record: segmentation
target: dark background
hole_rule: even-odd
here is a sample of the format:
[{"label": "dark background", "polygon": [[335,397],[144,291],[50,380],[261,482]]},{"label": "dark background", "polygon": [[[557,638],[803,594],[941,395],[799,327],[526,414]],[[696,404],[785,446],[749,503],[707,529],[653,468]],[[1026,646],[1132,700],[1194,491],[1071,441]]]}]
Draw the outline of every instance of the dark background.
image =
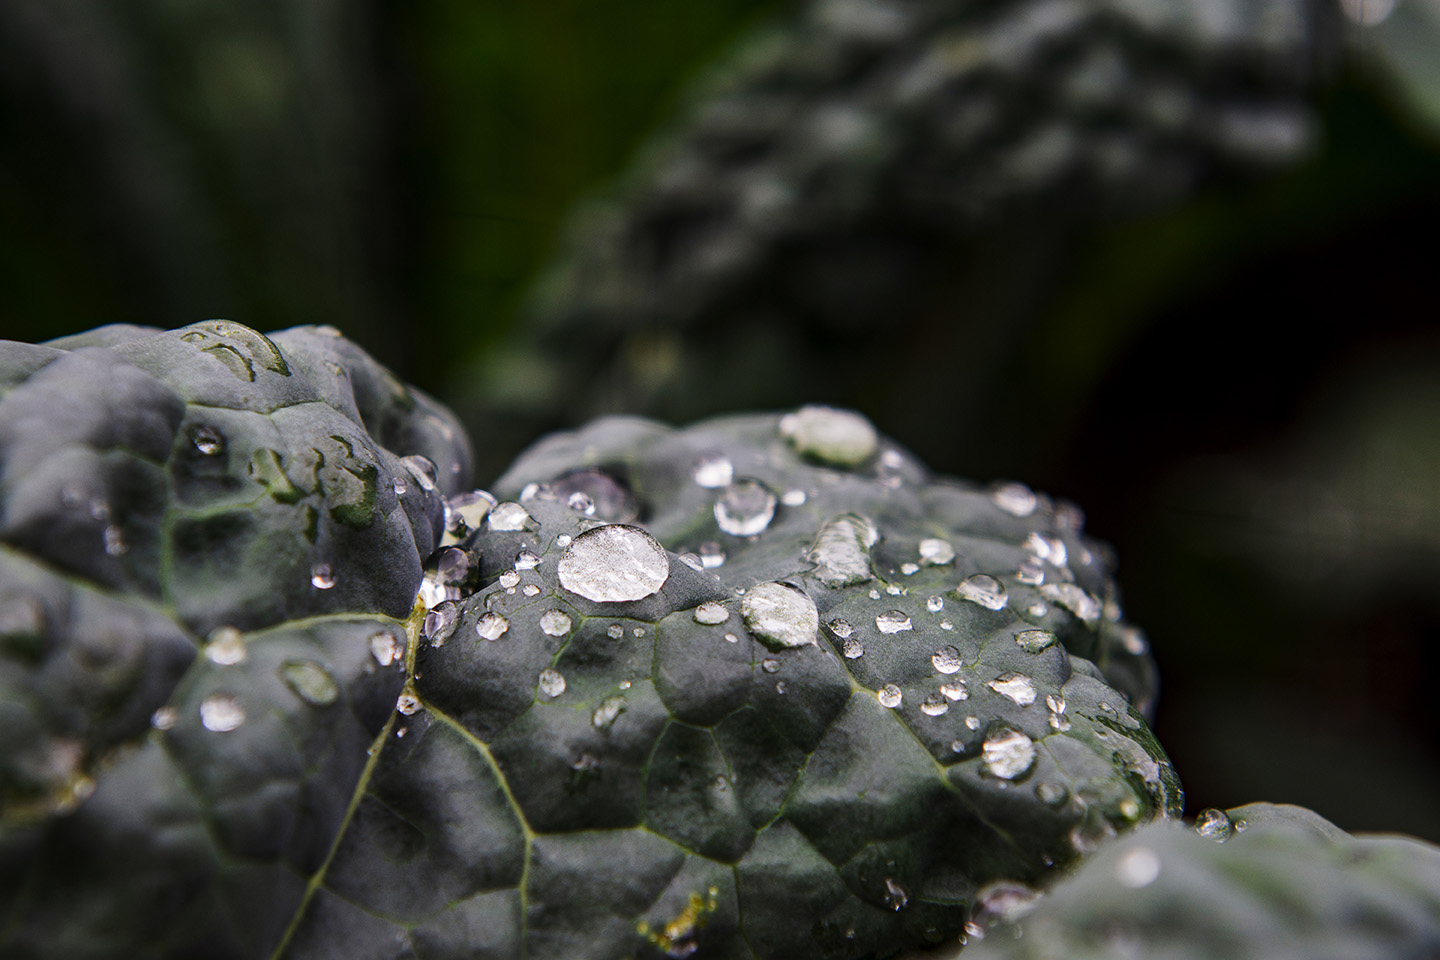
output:
[{"label": "dark background", "polygon": [[[1090,532],[1116,545],[1128,618],[1148,631],[1165,683],[1156,727],[1187,787],[1191,810],[1265,800],[1306,804],[1350,830],[1402,830],[1440,841],[1440,292],[1437,283],[1440,141],[1375,62],[1357,56],[1316,91],[1317,150],[1275,176],[1210,188],[1172,210],[1092,230],[1035,298],[1023,328],[985,329],[984,309],[940,291],[900,327],[879,317],[856,337],[902,338],[908,365],[862,370],[824,398],[732,390],[727,376],[694,385],[696,409],[739,409],[819,400],[855,406],[938,470],[983,480],[1016,478],[1084,505]],[[493,443],[475,387],[487,360],[514,338],[528,288],[554,250],[568,210],[622,173],[640,143],[681,109],[693,78],[783,4],[762,0],[416,4],[56,0],[9,0],[0,7],[0,338],[37,341],[115,321],[171,327],[223,316],[266,331],[302,323],[333,323],[411,381],[455,405],[494,464],[515,453]],[[960,275],[993,269],[975,249],[942,250]],[[817,340],[791,363],[822,363],[835,344]],[[1006,341],[1005,350],[974,351],[984,337]]]}]

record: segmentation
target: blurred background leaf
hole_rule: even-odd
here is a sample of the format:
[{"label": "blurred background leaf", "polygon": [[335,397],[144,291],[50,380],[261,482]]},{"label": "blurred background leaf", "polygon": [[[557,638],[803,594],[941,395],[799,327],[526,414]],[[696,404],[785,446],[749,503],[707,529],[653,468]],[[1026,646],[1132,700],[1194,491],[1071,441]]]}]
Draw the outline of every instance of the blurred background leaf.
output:
[{"label": "blurred background leaf", "polygon": [[[1129,616],[1148,629],[1165,681],[1158,729],[1189,789],[1191,809],[1268,800],[1304,803],[1348,829],[1399,829],[1440,840],[1440,313],[1433,263],[1440,214],[1440,46],[1437,0],[1219,3],[1125,0],[1111,20],[1060,36],[1023,70],[982,69],[967,96],[1003,92],[994,105],[1003,137],[944,139],[969,100],[923,100],[929,112],[907,110],[892,78],[942,51],[958,76],[976,55],[967,36],[1017,41],[1065,3],[713,0],[707,3],[382,4],[380,1],[9,0],[0,6],[0,338],[40,340],[111,322],[179,325],[224,316],[263,329],[332,322],[406,377],[457,407],[492,476],[539,431],[620,408],[675,419],[816,400],[859,407],[938,470],[984,479],[1016,478],[1075,500],[1090,510],[1089,530],[1117,545]],[[858,105],[883,130],[882,149],[827,153],[840,207],[804,204],[750,263],[699,294],[610,242],[664,234],[664,193],[678,158],[715,163],[713,151],[749,141],[758,170],[780,170],[816,142],[787,131],[785,117],[842,117],[820,107]],[[1145,140],[1154,131],[1131,114],[1071,101],[1113,70],[1260,123],[1247,128],[1263,148],[1248,159],[1203,124],[1184,136]],[[998,147],[1043,139],[1052,127],[1092,160],[1101,134],[1120,130],[1145,147],[1130,174],[1107,179],[1077,161],[1042,190],[978,193]],[[766,132],[756,98],[728,122],[716,105],[753,92],[782,92],[805,110],[784,116]],[[1299,10],[1318,27],[1295,40],[1265,10]],[[775,199],[732,167],[721,194]],[[1186,175],[1160,189],[1158,160],[1179,161]],[[1180,23],[1187,9],[1216,12],[1209,27]]]}]

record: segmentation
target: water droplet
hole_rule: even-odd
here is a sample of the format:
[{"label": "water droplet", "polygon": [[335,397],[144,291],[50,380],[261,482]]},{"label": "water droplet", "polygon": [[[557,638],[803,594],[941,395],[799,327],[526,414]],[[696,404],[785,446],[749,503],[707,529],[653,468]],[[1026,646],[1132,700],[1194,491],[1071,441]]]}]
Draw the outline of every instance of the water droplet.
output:
[{"label": "water droplet", "polygon": [[940,624],[941,629],[948,631],[953,630],[953,623],[948,619],[943,619]]},{"label": "water droplet", "polygon": [[1149,886],[1157,879],[1161,871],[1161,861],[1154,851],[1144,846],[1136,846],[1124,852],[1115,863],[1116,876],[1122,885],[1128,888],[1137,889]]},{"label": "water droplet", "polygon": [[705,541],[698,549],[698,553],[705,568],[710,569],[722,566],[726,560],[726,556],[719,544],[713,541]]},{"label": "water droplet", "polygon": [[983,762],[990,773],[999,778],[1009,780],[1022,776],[1033,766],[1036,756],[1036,748],[1031,738],[1021,731],[1012,729],[1004,729],[988,735],[982,746]]},{"label": "water droplet", "polygon": [[1004,585],[994,578],[985,574],[975,574],[962,581],[957,588],[957,593],[961,599],[970,601],[989,610],[997,611],[1002,609],[1007,605],[1008,594]]},{"label": "water droplet", "polygon": [[837,466],[852,467],[862,463],[873,455],[878,445],[878,437],[874,428],[866,418],[857,413],[812,404],[781,418],[779,424],[779,434],[790,442],[798,454]]},{"label": "water droplet", "polygon": [[874,575],[870,569],[870,551],[880,536],[873,521],[858,514],[845,514],[824,522],[815,538],[815,545],[805,555],[806,560],[815,565],[815,576],[828,587],[842,587],[872,579]]},{"label": "water droplet", "polygon": [[1142,632],[1134,627],[1123,627],[1118,632],[1122,645],[1126,651],[1132,655],[1139,656],[1145,654],[1148,648],[1148,644]]},{"label": "water droplet", "polygon": [[1072,583],[1046,584],[1040,588],[1043,595],[1050,600],[1066,608],[1089,627],[1093,629],[1098,624],[1101,614],[1101,606],[1098,600],[1083,589]]},{"label": "water droplet", "polygon": [[918,564],[912,563],[903,563],[900,568],[901,573],[906,576],[912,576],[919,571],[920,568]]},{"label": "water droplet", "polygon": [[518,532],[537,527],[532,517],[521,504],[512,501],[498,504],[488,512],[487,524],[492,531],[503,532]]},{"label": "water droplet", "polygon": [[[404,497],[408,491],[408,487],[405,481],[401,477],[397,476],[392,478],[392,489],[397,497]],[[450,515],[448,505],[446,511],[447,529],[450,524]]]},{"label": "water droplet", "polygon": [[903,696],[902,692],[898,686],[894,684],[887,684],[877,691],[877,698],[879,703],[884,707],[892,709],[897,708],[901,705]]},{"label": "water droplet", "polygon": [[613,640],[618,640],[623,638],[625,633],[623,625],[618,624],[612,624],[607,629],[607,636]]},{"label": "water droplet", "polygon": [[224,439],[214,428],[204,425],[193,427],[190,436],[193,444],[198,452],[205,456],[216,456],[224,451]]},{"label": "water droplet", "polygon": [[959,701],[969,699],[969,693],[964,680],[956,679],[947,682],[940,687],[940,692],[948,699],[952,701]]},{"label": "water droplet", "polygon": [[972,715],[965,718],[965,726],[972,731],[978,730],[982,724],[977,716]]},{"label": "water droplet", "polygon": [[713,510],[717,524],[722,531],[733,536],[744,537],[758,535],[768,527],[774,516],[777,500],[773,492],[761,482],[755,479],[745,478],[729,485],[716,501]]},{"label": "water droplet", "polygon": [[758,584],[747,592],[741,604],[741,615],[747,630],[773,650],[815,643],[819,621],[815,603],[807,594],[787,585],[774,582]]},{"label": "water droplet", "polygon": [[1047,806],[1056,807],[1063,805],[1069,797],[1068,789],[1060,784],[1046,781],[1037,785],[1035,792],[1038,799]]},{"label": "water droplet", "polygon": [[572,624],[571,618],[561,610],[553,609],[542,614],[539,619],[539,625],[544,633],[553,637],[563,636],[570,631]]},{"label": "water droplet", "polygon": [[592,713],[592,725],[597,729],[606,730],[611,727],[619,715],[626,709],[627,701],[623,696],[614,696],[606,699],[600,703]]},{"label": "water droplet", "polygon": [[280,677],[294,693],[307,703],[317,706],[329,706],[337,700],[339,693],[339,685],[335,678],[323,664],[312,660],[291,660],[283,663],[279,669]]},{"label": "water droplet", "polygon": [[897,610],[893,610],[875,617],[876,628],[885,634],[893,634],[913,629],[911,619],[902,612]]},{"label": "water droplet", "polygon": [[703,561],[697,554],[691,553],[684,553],[679,555],[679,560],[687,566],[698,572],[703,572],[705,568]]},{"label": "water droplet", "polygon": [[552,668],[547,668],[540,673],[537,681],[539,691],[549,698],[556,698],[563,694],[566,688],[566,681],[564,675]]},{"label": "water droplet", "polygon": [[178,714],[175,708],[168,706],[163,706],[153,711],[150,722],[152,727],[162,731],[171,729],[178,718]]},{"label": "water droplet", "polygon": [[121,529],[116,525],[111,524],[106,526],[103,531],[104,550],[108,556],[123,556],[128,550],[128,544],[125,543]]},{"label": "water droplet", "polygon": [[887,906],[895,912],[900,912],[908,903],[908,894],[903,887],[891,878],[885,878],[886,887],[885,902]]},{"label": "water droplet", "polygon": [[864,655],[864,648],[862,643],[859,639],[852,636],[847,636],[843,641],[842,651],[845,658],[850,659],[858,659]]},{"label": "water droplet", "polygon": [[435,463],[428,458],[420,455],[411,455],[402,458],[400,462],[413,477],[421,488],[429,493],[437,490],[438,472]]},{"label": "water droplet", "polygon": [[921,561],[927,565],[936,566],[948,565],[955,560],[955,552],[952,545],[946,540],[935,538],[928,538],[920,541],[919,548],[919,554]]},{"label": "water droplet", "polygon": [[1013,881],[1000,881],[986,886],[977,892],[970,922],[965,927],[972,937],[983,938],[985,929],[999,922],[1014,922],[1034,910],[1041,896],[1040,892]]},{"label": "water droplet", "polygon": [[994,488],[991,494],[993,501],[1004,511],[1018,517],[1025,517],[1034,513],[1038,504],[1038,496],[1027,486],[1020,483],[1005,483]]},{"label": "water droplet", "polygon": [[1048,718],[1049,725],[1058,732],[1064,732],[1070,730],[1072,726],[1071,722],[1061,714],[1057,713],[1051,713]]},{"label": "water droplet", "polygon": [[782,695],[786,693],[787,686],[785,680],[780,680],[776,682],[775,687],[777,694]]},{"label": "water droplet", "polygon": [[633,636],[637,638],[644,637],[646,632],[644,627],[636,627],[631,630]]},{"label": "water droplet", "polygon": [[201,722],[206,729],[215,732],[229,732],[235,730],[245,722],[246,712],[237,697],[223,694],[212,694],[204,699],[200,705]]},{"label": "water droplet", "polygon": [[401,714],[407,716],[411,716],[418,712],[421,708],[421,704],[419,698],[412,692],[406,691],[399,695],[396,702],[396,711]]},{"label": "water droplet", "polygon": [[706,625],[714,625],[723,623],[729,619],[729,610],[721,604],[714,602],[706,602],[699,605],[695,610],[693,615],[696,622]]},{"label": "water droplet", "polygon": [[938,649],[932,656],[931,661],[935,670],[943,674],[954,674],[962,667],[962,661],[959,652],[954,646],[947,645]]},{"label": "water droplet", "polygon": [[1044,563],[1037,558],[1030,555],[1019,566],[1016,576],[1020,583],[1031,586],[1040,586],[1044,581]]},{"label": "water droplet", "polygon": [[906,593],[905,589],[897,585],[891,584],[886,587],[887,594],[894,596],[898,596]]},{"label": "water droplet", "polygon": [[[372,656],[380,667],[385,667],[403,662],[405,651],[405,642],[391,632],[379,632],[370,637],[369,644]],[[458,611],[452,604],[451,609],[455,611],[458,621]],[[453,622],[450,629],[452,633],[454,628]],[[430,620],[427,614],[427,626]]]},{"label": "water droplet", "polygon": [[242,632],[233,626],[221,626],[212,631],[208,636],[205,650],[208,660],[220,665],[233,665],[243,662],[248,654]]},{"label": "water droplet", "polygon": [[537,567],[541,562],[539,556],[528,550],[521,550],[516,556],[514,562],[514,569],[517,571],[531,570]]},{"label": "water droplet", "polygon": [[509,622],[507,618],[500,614],[493,612],[487,612],[479,618],[476,624],[476,632],[483,639],[489,641],[498,640],[509,628]]},{"label": "water droplet", "polygon": [[559,534],[555,540],[555,545],[562,548],[569,546],[573,538],[568,534]]},{"label": "water droplet", "polygon": [[943,598],[937,595],[931,595],[926,602],[927,610],[931,612],[938,612],[942,610],[944,606],[944,602]]},{"label": "water droplet", "polygon": [[847,621],[841,618],[834,618],[827,625],[828,629],[837,637],[843,639],[849,638],[853,632],[853,626]]},{"label": "water droplet", "polygon": [[780,662],[775,659],[764,659],[761,665],[763,670],[768,673],[773,673],[778,672],[781,666]]},{"label": "water droplet", "polygon": [[[496,504],[495,498],[486,491],[475,490],[469,492],[459,493],[445,501],[445,512],[447,540],[457,542],[467,537],[470,533],[479,529],[490,511]],[[397,494],[404,492],[397,486]]]},{"label": "water droplet", "polygon": [[513,590],[520,582],[521,578],[519,573],[513,570],[506,570],[499,575],[498,582],[501,587],[508,590]]},{"label": "water droplet", "polygon": [[806,503],[807,499],[807,493],[802,489],[797,488],[786,491],[782,494],[780,499],[782,504],[791,507],[797,507]]},{"label": "water droplet", "polygon": [[568,508],[584,516],[593,517],[596,511],[596,507],[593,498],[583,491],[575,491],[568,496],[567,501]]},{"label": "water droplet", "polygon": [[536,596],[541,592],[541,588],[535,584],[526,584],[521,589],[521,593],[527,597],[532,597]]},{"label": "water droplet", "polygon": [[558,575],[561,586],[570,592],[595,602],[621,602],[642,599],[658,593],[669,577],[669,559],[664,548],[644,530],[633,526],[614,524],[594,528],[577,536],[559,560]]},{"label": "water droplet", "polygon": [[593,505],[593,513],[584,514],[605,523],[630,523],[638,516],[638,506],[628,487],[610,475],[595,469],[581,469],[565,475],[553,481],[548,485],[553,497],[572,505],[572,498],[575,493],[583,493]]},{"label": "water droplet", "polygon": [[878,590],[872,588],[868,594],[869,598],[873,600],[877,600],[880,598],[880,594]]},{"label": "water droplet", "polygon": [[1057,636],[1049,631],[1036,629],[1021,631],[1015,635],[1015,642],[1022,650],[1032,654],[1039,654],[1057,642]]},{"label": "water droplet", "polygon": [[1214,841],[1223,843],[1234,834],[1234,826],[1230,818],[1224,811],[1213,808],[1209,808],[1202,811],[1197,815],[1195,823],[1195,830],[1201,836]]},{"label": "water droplet", "polygon": [[1034,702],[1037,695],[1031,678],[1022,674],[1012,672],[1008,672],[987,683],[987,687],[1006,697],[1018,705],[1026,706]]},{"label": "water droplet", "polygon": [[1043,602],[1035,602],[1028,609],[1028,614],[1033,618],[1042,618],[1048,615],[1049,611],[1048,605]]},{"label": "water droplet", "polygon": [[947,699],[943,694],[937,692],[929,695],[921,704],[921,711],[927,715],[932,716],[939,716],[945,714],[949,708],[949,703]]},{"label": "water droplet", "polygon": [[427,572],[423,577],[417,596],[421,602],[428,610],[446,601],[460,598],[458,588],[441,583],[439,577]]},{"label": "water droplet", "polygon": [[738,635],[731,633],[727,633],[723,636],[725,640],[730,643],[738,643]]},{"label": "water droplet", "polygon": [[692,473],[693,479],[699,486],[707,488],[721,488],[727,486],[732,482],[734,475],[733,463],[726,456],[714,456],[702,459],[695,467]]},{"label": "water droplet", "polygon": [[312,566],[310,582],[315,589],[328,590],[335,586],[336,581],[329,564],[320,563]]}]

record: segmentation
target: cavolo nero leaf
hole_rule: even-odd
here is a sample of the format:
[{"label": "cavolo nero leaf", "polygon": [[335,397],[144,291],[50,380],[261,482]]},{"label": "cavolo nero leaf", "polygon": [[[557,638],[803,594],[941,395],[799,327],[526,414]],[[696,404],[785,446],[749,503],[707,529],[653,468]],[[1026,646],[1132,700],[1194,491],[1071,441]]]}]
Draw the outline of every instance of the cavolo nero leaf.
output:
[{"label": "cavolo nero leaf", "polygon": [[0,748],[0,946],[7,955],[46,957],[867,958],[954,940],[996,882],[1035,885],[1118,830],[1179,813],[1179,783],[1145,722],[1155,675],[1141,636],[1122,622],[1103,547],[1082,536],[1078,511],[1013,484],[987,489],[933,477],[857,415],[813,406],[788,415],[732,417],[677,431],[643,420],[613,419],[538,443],[487,494],[467,491],[468,451],[450,415],[332,332],[305,327],[268,336],[218,320],[171,332],[111,327],[47,345],[0,346],[0,650],[8,737]]}]

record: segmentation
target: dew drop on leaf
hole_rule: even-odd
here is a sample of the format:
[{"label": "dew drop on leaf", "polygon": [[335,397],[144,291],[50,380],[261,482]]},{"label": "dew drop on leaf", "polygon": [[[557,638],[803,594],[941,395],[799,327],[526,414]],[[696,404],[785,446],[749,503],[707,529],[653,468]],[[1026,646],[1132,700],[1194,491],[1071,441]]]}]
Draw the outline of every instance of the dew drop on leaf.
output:
[{"label": "dew drop on leaf", "polygon": [[561,586],[572,593],[596,602],[620,602],[638,600],[658,593],[669,577],[669,558],[664,548],[644,530],[630,525],[613,524],[594,528],[576,536],[559,561],[557,571]]},{"label": "dew drop on leaf", "polygon": [[476,624],[476,632],[483,640],[492,641],[498,640],[509,628],[509,620],[502,615],[492,611],[486,613],[480,617]]},{"label": "dew drop on leaf", "polygon": [[233,665],[243,662],[248,654],[242,632],[233,626],[221,626],[213,630],[208,636],[205,651],[207,657],[210,661],[219,665]]},{"label": "dew drop on leaf", "polygon": [[542,614],[539,619],[539,625],[544,633],[553,637],[563,636],[570,631],[572,624],[571,618],[561,610],[553,609]]},{"label": "dew drop on leaf", "polygon": [[773,492],[759,480],[744,478],[729,485],[716,501],[713,511],[717,524],[722,531],[733,536],[745,537],[758,535],[768,528],[774,516],[777,500]]},{"label": "dew drop on leaf", "polygon": [[[371,636],[369,643],[371,653],[377,663],[383,668],[404,660],[404,641],[389,632],[380,632]],[[426,616],[426,632],[429,637],[430,615]],[[450,607],[458,620],[458,610],[450,603]],[[452,621],[449,631],[453,632],[454,622]]]},{"label": "dew drop on leaf", "polygon": [[498,504],[489,511],[487,518],[487,524],[491,530],[499,532],[519,532],[535,525],[533,519],[521,504],[511,501]]},{"label": "dew drop on leaf", "polygon": [[800,455],[841,467],[853,467],[870,458],[878,447],[878,436],[870,422],[858,413],[813,404],[781,418],[779,428],[780,435],[788,440]]},{"label": "dew drop on leaf", "polygon": [[911,619],[902,612],[897,610],[893,610],[876,616],[875,621],[877,629],[883,634],[893,634],[913,629]]},{"label": "dew drop on leaf", "polygon": [[1202,811],[1197,815],[1195,823],[1195,830],[1201,836],[1214,841],[1223,843],[1233,835],[1234,831],[1232,821],[1224,811],[1213,808],[1209,808]]},{"label": "dew drop on leaf", "polygon": [[956,679],[943,684],[940,688],[940,692],[948,699],[954,701],[965,700],[969,698],[969,692],[963,680]]},{"label": "dew drop on leaf", "polygon": [[246,713],[238,698],[234,696],[222,694],[211,694],[200,703],[200,714],[202,725],[208,730],[215,732],[229,732],[238,728],[245,722]]},{"label": "dew drop on leaf", "polygon": [[952,545],[946,540],[935,538],[929,538],[919,541],[919,556],[922,562],[927,565],[937,566],[946,565],[954,561],[955,553]]},{"label": "dew drop on leaf", "polygon": [[721,488],[729,485],[733,481],[734,470],[732,462],[726,456],[715,456],[702,459],[695,467],[692,473],[693,480],[700,486],[707,488]]},{"label": "dew drop on leaf", "polygon": [[315,706],[327,706],[335,703],[339,693],[339,686],[336,680],[324,665],[312,660],[291,660],[282,664],[279,669],[280,676],[290,689],[305,702]]},{"label": "dew drop on leaf", "polygon": [[1027,772],[1035,762],[1036,748],[1030,737],[1020,730],[1008,729],[996,732],[987,737],[982,746],[982,757],[988,772],[999,778],[1009,780],[1017,778]]},{"label": "dew drop on leaf", "polygon": [[954,646],[947,645],[940,648],[933,654],[931,659],[934,669],[943,674],[954,674],[960,669],[962,662],[959,652]]},{"label": "dew drop on leaf", "polygon": [[546,696],[553,699],[562,695],[566,688],[566,680],[562,673],[552,668],[545,668],[539,675],[537,683],[539,691]]},{"label": "dew drop on leaf", "polygon": [[1027,653],[1038,654],[1056,643],[1057,639],[1055,634],[1045,630],[1023,630],[1015,635],[1015,641],[1018,646]]},{"label": "dew drop on leaf", "polygon": [[940,716],[946,713],[949,709],[949,702],[939,691],[928,696],[921,704],[920,710],[927,715],[932,716]]},{"label": "dew drop on leaf", "polygon": [[892,709],[898,708],[901,704],[903,697],[902,692],[898,686],[894,684],[887,684],[877,691],[877,699],[881,706]]},{"label": "dew drop on leaf", "polygon": [[1007,672],[986,684],[989,688],[1006,697],[1018,705],[1026,706],[1034,702],[1037,695],[1031,678],[1022,674],[1011,672]]},{"label": "dew drop on leaf", "polygon": [[848,636],[844,639],[842,651],[844,656],[848,659],[858,659],[864,655],[864,648],[862,643],[859,639],[852,636]]},{"label": "dew drop on leaf", "polygon": [[216,456],[224,451],[224,441],[221,435],[213,428],[205,425],[195,426],[191,432],[190,437],[197,451],[205,456]]},{"label": "dew drop on leaf", "polygon": [[401,458],[401,463],[415,480],[418,486],[427,492],[433,492],[437,490],[438,471],[433,461],[421,455],[412,455]]},{"label": "dew drop on leaf", "polygon": [[995,487],[991,494],[992,500],[1004,511],[1018,517],[1025,517],[1034,513],[1038,504],[1038,496],[1027,486],[1020,483],[1007,483]]},{"label": "dew drop on leaf", "polygon": [[971,601],[984,608],[996,611],[1003,609],[1006,605],[1008,598],[1006,587],[993,577],[985,574],[975,574],[962,581],[957,588],[957,593],[961,599]]},{"label": "dew drop on leaf", "polygon": [[729,611],[722,604],[714,602],[705,602],[696,607],[693,615],[696,622],[706,625],[714,625],[726,622],[729,617]]},{"label": "dew drop on leaf", "polygon": [[747,592],[741,604],[741,615],[747,629],[772,650],[815,644],[819,622],[817,609],[813,600],[806,594],[790,586],[775,582],[757,584]]},{"label": "dew drop on leaf", "polygon": [[310,582],[315,589],[328,590],[335,586],[336,580],[329,565],[321,563],[312,566]]}]

